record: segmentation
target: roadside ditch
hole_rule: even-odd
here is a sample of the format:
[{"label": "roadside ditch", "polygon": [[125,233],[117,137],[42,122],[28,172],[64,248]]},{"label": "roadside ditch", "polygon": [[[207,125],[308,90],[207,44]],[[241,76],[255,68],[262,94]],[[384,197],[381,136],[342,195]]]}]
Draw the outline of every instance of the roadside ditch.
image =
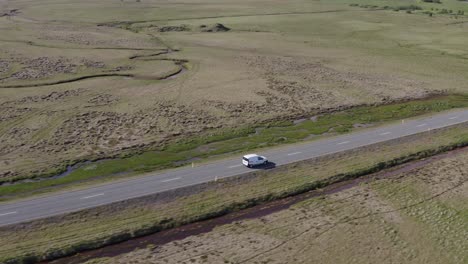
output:
[{"label": "roadside ditch", "polygon": [[78,264],[96,258],[113,257],[133,251],[139,248],[144,248],[148,246],[160,246],[173,241],[181,240],[188,237],[203,234],[212,231],[215,227],[223,225],[230,224],[243,220],[259,218],[265,216],[287,209],[295,204],[312,198],[337,193],[349,189],[358,185],[381,179],[394,177],[425,166],[430,163],[443,159],[461,154],[468,151],[468,147],[467,146],[423,159],[413,161],[371,174],[365,175],[361,177],[333,183],[323,188],[309,191],[296,195],[268,202],[235,212],[230,213],[211,219],[201,221],[166,230],[149,235],[133,239],[116,244],[107,246],[97,249],[87,251],[68,257],[66,257],[52,261],[39,262],[45,264]]},{"label": "roadside ditch", "polygon": [[[413,169],[432,161],[430,157],[441,153],[459,149],[465,151],[468,144],[466,134],[460,135],[460,131],[466,131],[468,123],[456,126],[409,136],[388,142],[376,144],[356,149],[279,167],[267,172],[257,171],[217,181],[191,186],[73,213],[0,228],[0,234],[5,235],[10,234],[18,238],[8,238],[9,243],[14,245],[15,252],[7,251],[8,245],[0,247],[0,254],[8,252],[9,257],[2,260],[6,263],[37,263],[41,261],[66,261],[53,263],[74,263],[72,258],[97,252],[113,252],[129,250],[133,247],[142,246],[140,241],[151,240],[151,244],[164,243],[198,233],[208,232],[215,226],[250,217],[257,217],[286,208],[300,200],[348,188],[367,180],[372,180],[376,177],[390,177],[407,169]],[[129,215],[129,208],[152,208],[141,216],[139,212],[133,216]],[[117,217],[132,217],[133,225],[123,224]],[[64,240],[57,230],[65,228],[68,232],[66,238],[73,238],[72,241]],[[90,226],[90,235],[83,229],[83,223],[101,221]],[[96,233],[92,227],[108,230],[104,233]],[[48,245],[44,245],[41,239],[46,234],[48,238]],[[200,229],[192,229],[193,223],[202,224]],[[376,161],[370,156],[382,156]],[[400,170],[397,166],[409,163]],[[187,233],[177,231],[182,229],[189,230]],[[378,171],[385,174],[372,175]],[[104,251],[92,251],[100,248]],[[411,163],[418,160],[422,163]],[[347,165],[341,168],[344,161]],[[327,172],[320,174],[325,168]],[[390,173],[385,175],[387,168]],[[56,244],[55,239],[61,243]]]}]

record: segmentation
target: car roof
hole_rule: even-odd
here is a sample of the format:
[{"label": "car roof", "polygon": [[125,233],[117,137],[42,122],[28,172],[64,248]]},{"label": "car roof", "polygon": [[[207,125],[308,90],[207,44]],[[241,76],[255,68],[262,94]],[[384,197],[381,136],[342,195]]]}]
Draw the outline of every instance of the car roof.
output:
[{"label": "car roof", "polygon": [[254,154],[246,154],[248,155],[244,155],[244,159],[245,158],[249,159],[254,157],[258,157],[260,155]]}]

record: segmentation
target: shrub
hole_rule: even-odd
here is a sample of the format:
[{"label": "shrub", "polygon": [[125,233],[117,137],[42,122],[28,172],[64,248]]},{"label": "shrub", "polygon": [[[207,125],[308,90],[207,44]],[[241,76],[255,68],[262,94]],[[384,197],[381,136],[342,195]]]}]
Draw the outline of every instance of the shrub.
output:
[{"label": "shrub", "polygon": [[422,10],[422,8],[416,5],[407,5],[403,6],[398,6],[393,8],[394,11],[406,10],[413,11],[418,10]]},{"label": "shrub", "polygon": [[423,14],[427,14],[430,18],[431,17],[433,16],[433,12],[429,11],[424,11]]},{"label": "shrub", "polygon": [[446,9],[441,9],[439,12],[439,14],[449,14],[449,11]]}]

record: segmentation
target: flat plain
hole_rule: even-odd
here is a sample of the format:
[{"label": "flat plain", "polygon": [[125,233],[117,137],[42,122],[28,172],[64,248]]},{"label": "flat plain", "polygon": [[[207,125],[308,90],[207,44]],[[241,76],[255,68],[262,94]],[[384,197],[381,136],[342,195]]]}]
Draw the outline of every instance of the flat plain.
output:
[{"label": "flat plain", "polygon": [[[2,181],[55,174],[78,161],[110,158],[123,153],[130,154],[148,150],[160,150],[168,143],[195,135],[202,137],[215,133],[280,120],[288,120],[365,104],[370,105],[422,98],[441,93],[467,93],[468,70],[467,24],[463,15],[440,14],[435,10],[433,17],[423,12],[446,7],[455,12],[468,10],[466,3],[458,1],[445,1],[441,5],[411,1],[358,1],[317,1],[295,0],[286,2],[274,0],[236,1],[188,1],[170,2],[159,0],[125,1],[110,0],[98,1],[47,0],[43,1],[3,1],[0,5],[0,174]],[[397,6],[414,2],[424,9],[412,13],[383,10],[384,5]],[[372,8],[365,8],[354,4],[376,5]]]},{"label": "flat plain", "polygon": [[[110,180],[230,155],[253,149],[322,138],[412,117],[468,106],[468,3],[455,0],[337,0],[204,0],[176,1],[154,0],[40,0],[0,0],[0,199],[13,199],[60,188],[64,191]],[[155,246],[151,245],[109,258],[93,258],[91,263],[467,263],[467,196],[468,154],[464,148],[412,170],[408,169],[401,173],[303,201],[278,212],[217,227],[212,231]],[[241,209],[271,202],[307,190],[311,190],[370,170],[374,171],[466,144],[467,130],[465,124],[312,160],[257,173],[251,177],[221,181],[196,189],[174,191],[166,197],[151,196],[83,211],[1,228],[0,261],[8,263],[32,263],[44,260],[67,261],[67,256],[126,241],[130,243],[144,235],[153,235],[218,215],[241,213]],[[63,172],[67,174],[42,180]]]}]

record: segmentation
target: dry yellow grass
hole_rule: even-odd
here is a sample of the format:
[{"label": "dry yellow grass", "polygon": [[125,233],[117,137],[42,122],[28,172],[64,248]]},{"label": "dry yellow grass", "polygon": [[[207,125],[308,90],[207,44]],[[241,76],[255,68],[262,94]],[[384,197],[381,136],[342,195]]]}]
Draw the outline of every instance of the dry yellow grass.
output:
[{"label": "dry yellow grass", "polygon": [[[204,184],[196,187],[192,186],[157,195],[141,198],[61,216],[0,228],[0,261],[11,263],[29,258],[38,260],[56,257],[128,239],[197,220],[209,216],[238,209],[256,202],[317,187],[319,183],[325,184],[355,173],[363,173],[370,168],[382,168],[381,164],[410,156],[417,157],[416,153],[425,153],[456,144],[466,144],[468,135],[465,125],[453,128],[434,131],[419,135],[410,136],[405,138],[319,158],[267,171],[257,172],[237,178]],[[235,259],[249,257],[251,250],[236,256]],[[175,260],[187,257],[187,252],[179,252]],[[453,167],[465,170],[464,162]],[[339,217],[347,217],[345,213],[353,212],[353,206]],[[149,258],[164,259],[164,255],[151,256]],[[457,182],[460,177],[456,178],[447,173],[446,178],[453,178]],[[301,217],[293,214],[293,218],[299,221]],[[308,225],[316,225],[316,221],[309,221]],[[444,181],[449,188],[453,182]],[[212,239],[209,233],[205,238]],[[205,243],[209,248],[213,244]],[[450,166],[443,166],[444,171]],[[167,246],[172,248],[175,243]],[[267,222],[264,228],[269,227]],[[259,221],[254,221],[256,226]],[[281,222],[276,223],[281,227]],[[271,234],[276,237],[277,233]]]},{"label": "dry yellow grass", "polygon": [[[126,149],[139,150],[146,146],[156,147],[166,140],[222,128],[227,129],[254,124],[273,118],[299,116],[330,108],[421,97],[440,91],[466,93],[467,68],[464,58],[467,51],[466,26],[449,24],[454,20],[446,16],[433,18],[386,11],[373,11],[354,8],[342,3],[324,3],[299,0],[285,2],[274,0],[240,1],[209,1],[180,4],[157,0],[141,1],[79,1],[62,0],[34,2],[26,1],[4,2],[0,7],[1,13],[11,14],[0,18],[0,87],[38,85],[98,74],[131,75],[135,77],[101,77],[56,85],[25,88],[0,88],[0,176],[7,177],[45,174],[75,160],[109,157]],[[230,28],[228,32],[204,32],[204,26],[210,27],[219,22]],[[166,80],[154,80],[179,71],[183,61],[185,69],[180,75]],[[190,30],[161,32],[162,28],[182,26]]]},{"label": "dry yellow grass", "polygon": [[177,241],[161,246],[142,249],[113,258],[95,259],[87,263],[259,263],[446,263],[466,263],[468,257],[466,250],[468,243],[466,239],[468,220],[467,216],[468,170],[468,152],[446,158],[389,179],[384,179],[326,196],[307,200],[288,209],[258,219],[242,221],[219,227],[211,232]]}]

